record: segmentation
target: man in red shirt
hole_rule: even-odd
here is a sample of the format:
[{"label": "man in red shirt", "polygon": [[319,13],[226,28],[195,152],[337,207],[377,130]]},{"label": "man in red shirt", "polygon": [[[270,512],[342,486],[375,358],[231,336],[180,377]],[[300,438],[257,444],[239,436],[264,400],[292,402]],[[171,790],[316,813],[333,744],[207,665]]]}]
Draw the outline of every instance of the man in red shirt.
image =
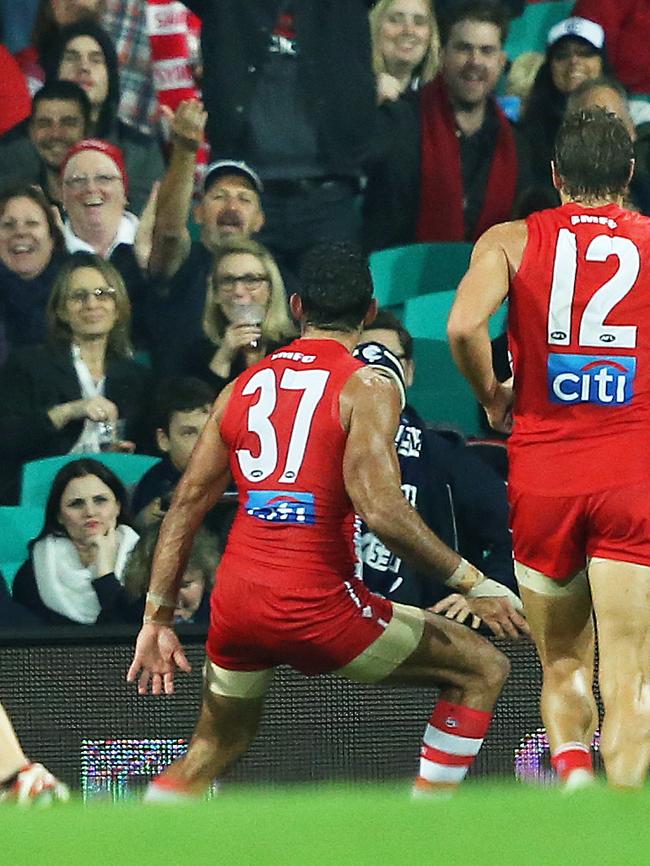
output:
[{"label": "man in red shirt", "polygon": [[[194,532],[232,477],[239,492],[239,507],[218,572],[212,600],[203,707],[187,756],[171,766],[148,787],[147,800],[177,799],[199,794],[246,750],[257,731],[264,695],[275,666],[286,663],[307,674],[330,672],[361,682],[422,683],[441,686],[441,696],[425,732],[416,791],[424,794],[459,784],[478,751],[509,667],[507,659],[488,642],[459,624],[415,608],[392,603],[371,593],[355,575],[354,520],[356,511],[391,550],[465,594],[488,595],[495,585],[432,534],[402,494],[394,439],[401,408],[396,387],[382,372],[353,359],[350,353],[376,310],[366,258],[343,243],[313,249],[303,267],[300,296],[292,295],[291,306],[302,327],[302,337],[247,370],[219,396],[164,520],[154,562],[144,621],[128,680],[139,678],[139,693],[173,691],[174,666],[189,667],[170,624],[184,564]],[[518,613],[504,611],[504,620],[526,626]]]},{"label": "man in red shirt", "polygon": [[[553,175],[563,206],[532,214],[528,219],[493,227],[478,241],[449,319],[448,328],[452,351],[496,430],[513,433],[509,439],[511,520],[516,570],[526,613],[545,670],[541,706],[557,774],[571,787],[590,781],[593,774],[590,747],[599,716],[592,692],[594,653],[593,611],[598,629],[600,684],[605,710],[600,746],[611,785],[642,788],[649,767],[650,609],[650,521],[647,504],[650,493],[650,449],[646,446],[650,411],[650,220],[620,207],[634,167],[632,143],[624,124],[614,115],[596,106],[567,116],[557,136]],[[487,321],[507,295],[509,299],[509,338],[515,382],[499,383],[493,374]]]}]

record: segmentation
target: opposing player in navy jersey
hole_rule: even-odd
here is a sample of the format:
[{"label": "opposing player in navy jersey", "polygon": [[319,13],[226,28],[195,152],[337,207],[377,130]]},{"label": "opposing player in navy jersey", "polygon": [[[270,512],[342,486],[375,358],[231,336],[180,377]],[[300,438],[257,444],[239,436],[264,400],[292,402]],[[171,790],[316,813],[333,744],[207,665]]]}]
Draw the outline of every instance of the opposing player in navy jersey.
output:
[{"label": "opposing player in navy jersey", "polygon": [[[511,520],[516,571],[527,618],[536,641],[544,672],[541,707],[551,746],[552,763],[569,788],[591,782],[593,775],[590,745],[599,718],[592,690],[594,658],[594,613],[598,633],[600,689],[605,709],[600,746],[610,784],[633,789],[644,786],[650,762],[650,447],[650,220],[620,207],[634,168],[632,141],[622,121],[599,107],[568,115],[557,136],[553,177],[563,205],[489,230],[476,245],[468,272],[460,285],[448,326],[452,351],[496,430],[512,431],[509,442]],[[498,383],[492,369],[488,320],[507,295],[509,299],[509,340],[515,383]]]},{"label": "opposing player in navy jersey", "polygon": [[139,682],[139,693],[172,692],[175,666],[187,670],[187,660],[170,625],[190,542],[203,517],[233,477],[239,492],[239,506],[213,590],[202,710],[187,755],[172,765],[148,787],[148,800],[176,799],[200,794],[213,778],[220,776],[248,747],[256,732],[267,687],[275,667],[286,663],[307,674],[330,672],[356,681],[440,685],[441,694],[425,733],[416,792],[427,794],[459,784],[478,751],[509,668],[508,659],[489,642],[453,621],[373,595],[355,575],[354,520],[355,510],[391,549],[462,593],[489,594],[493,583],[433,535],[402,495],[394,442],[400,406],[394,383],[350,356],[364,325],[376,310],[366,258],[345,244],[317,247],[306,259],[299,296],[291,297],[292,310],[301,323],[302,337],[247,370],[219,396],[164,521],[154,561],[144,621],[128,677]]}]

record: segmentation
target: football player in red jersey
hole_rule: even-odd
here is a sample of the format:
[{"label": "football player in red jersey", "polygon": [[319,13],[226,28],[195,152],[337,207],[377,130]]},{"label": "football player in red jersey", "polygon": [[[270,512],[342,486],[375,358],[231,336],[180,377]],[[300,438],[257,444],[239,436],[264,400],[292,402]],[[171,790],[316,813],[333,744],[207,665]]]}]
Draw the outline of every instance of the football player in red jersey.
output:
[{"label": "football player in red jersey", "polygon": [[22,806],[38,802],[42,804],[58,800],[66,801],[70,798],[67,786],[57,780],[42,764],[30,762],[23,750],[5,710],[0,703],[0,802],[15,802]]},{"label": "football player in red jersey", "polygon": [[302,337],[247,370],[219,396],[164,520],[154,561],[145,614],[128,680],[137,681],[140,694],[172,692],[175,666],[187,670],[187,659],[170,625],[191,537],[232,476],[239,493],[239,507],[217,575],[207,646],[204,699],[197,727],[186,756],[173,764],[148,787],[147,800],[177,799],[199,794],[247,749],[257,730],[265,692],[275,666],[286,663],[307,674],[330,672],[358,681],[439,685],[442,693],[425,732],[416,791],[426,794],[458,785],[478,751],[509,668],[508,659],[489,642],[455,622],[428,612],[392,603],[371,593],[355,575],[354,520],[355,510],[391,549],[462,593],[491,595],[495,585],[432,534],[402,494],[394,441],[400,409],[397,387],[380,372],[354,359],[350,353],[376,309],[366,258],[346,244],[317,247],[306,258],[299,295],[291,297],[292,311],[301,324]]},{"label": "football player in red jersey", "polygon": [[[590,747],[598,718],[592,687],[594,659],[594,614],[598,636],[600,689],[605,709],[600,745],[609,783],[622,788],[642,788],[650,762],[650,452],[647,442],[650,408],[650,220],[621,207],[634,167],[632,143],[623,122],[600,107],[569,114],[558,133],[552,172],[563,205],[490,229],[476,244],[468,271],[460,285],[447,327],[452,351],[495,429],[509,433],[511,523],[517,576],[526,613],[545,672],[541,704],[556,772],[569,788],[591,782],[593,775]],[[508,295],[509,299],[509,343],[515,380],[499,384],[492,369],[488,319]]]}]

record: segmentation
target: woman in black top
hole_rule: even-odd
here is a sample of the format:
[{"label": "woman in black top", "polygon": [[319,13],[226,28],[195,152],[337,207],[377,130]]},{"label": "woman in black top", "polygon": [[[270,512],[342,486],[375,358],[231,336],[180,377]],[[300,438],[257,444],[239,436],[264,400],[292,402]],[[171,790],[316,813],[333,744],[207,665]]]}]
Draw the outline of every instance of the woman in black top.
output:
[{"label": "woman in black top", "polygon": [[121,450],[145,450],[148,439],[147,415],[151,373],[133,359],[129,340],[130,306],[124,283],[116,269],[102,258],[88,253],[76,253],[62,266],[48,303],[48,342],[42,345],[26,347],[12,354],[0,373],[0,502],[13,504],[17,501],[21,464],[26,461],[58,454],[91,452],[103,449],[105,426],[121,418],[125,421],[122,441],[112,446]]},{"label": "woman in black top", "polygon": [[278,347],[289,342],[295,337],[296,329],[290,318],[283,281],[274,259],[265,247],[251,240],[237,239],[220,245],[215,255],[204,311],[203,326],[205,337],[189,350],[184,366],[184,373],[203,379],[218,392],[239,374]]},{"label": "woman in black top", "polygon": [[47,502],[43,529],[30,545],[29,557],[16,574],[12,590],[14,600],[22,604],[47,624],[75,624],[91,625],[97,622],[102,614],[110,620],[112,610],[124,599],[123,578],[126,565],[139,537],[131,527],[126,488],[113,472],[97,460],[87,459],[73,460],[60,469],[53,482]]}]

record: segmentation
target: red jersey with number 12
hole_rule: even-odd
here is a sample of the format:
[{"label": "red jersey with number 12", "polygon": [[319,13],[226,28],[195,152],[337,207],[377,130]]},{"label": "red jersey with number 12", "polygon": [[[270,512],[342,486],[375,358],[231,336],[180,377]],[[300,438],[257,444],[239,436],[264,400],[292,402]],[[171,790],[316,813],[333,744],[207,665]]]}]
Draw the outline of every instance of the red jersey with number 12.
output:
[{"label": "red jersey with number 12", "polygon": [[650,428],[650,220],[612,204],[594,209],[571,203],[558,208],[535,213],[527,218],[528,238],[520,268],[513,280],[510,293],[509,337],[515,380],[515,427],[509,443],[511,485],[543,495],[578,495],[634,483],[650,477],[650,448],[647,441]]},{"label": "red jersey with number 12", "polygon": [[343,458],[347,436],[340,423],[339,394],[351,375],[362,366],[337,340],[298,340],[275,352],[238,377],[221,423],[221,436],[230,449],[231,471],[238,490],[239,506],[222,561],[223,571],[240,579],[280,587],[330,587],[353,577],[355,569],[354,540],[354,510],[343,482]]}]

